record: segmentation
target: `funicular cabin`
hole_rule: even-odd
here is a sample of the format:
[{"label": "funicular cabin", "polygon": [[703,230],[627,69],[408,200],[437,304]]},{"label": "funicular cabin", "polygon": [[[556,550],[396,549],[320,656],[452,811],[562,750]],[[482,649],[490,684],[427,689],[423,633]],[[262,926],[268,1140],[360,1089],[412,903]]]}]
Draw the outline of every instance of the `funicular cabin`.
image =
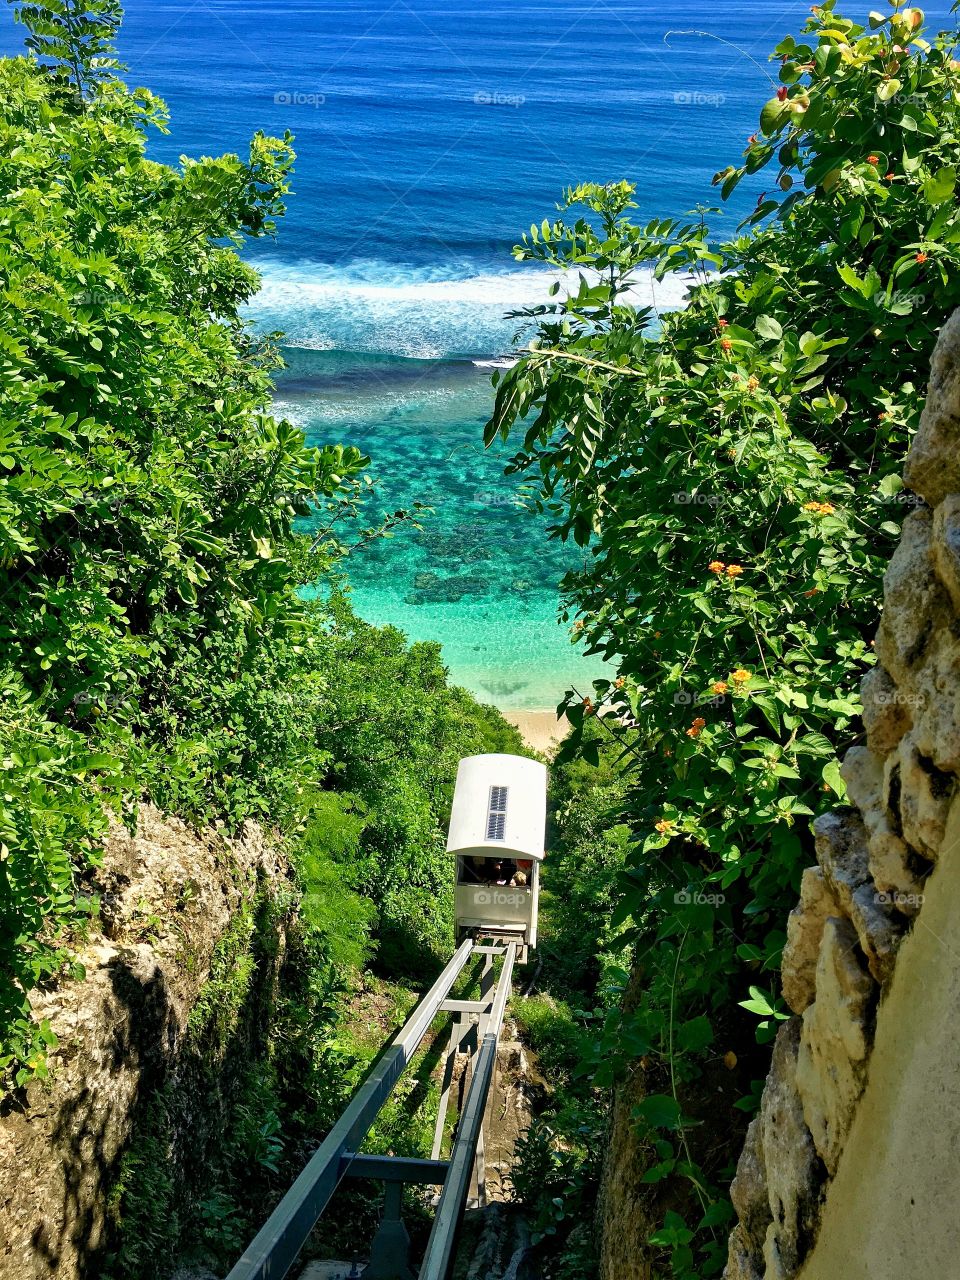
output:
[{"label": "funicular cabin", "polygon": [[528,947],[536,947],[540,865],[545,853],[547,766],[531,759],[507,754],[485,754],[462,759],[459,763],[446,850],[456,856],[455,908],[457,940],[470,935],[517,941],[521,945],[520,960],[525,961]]}]

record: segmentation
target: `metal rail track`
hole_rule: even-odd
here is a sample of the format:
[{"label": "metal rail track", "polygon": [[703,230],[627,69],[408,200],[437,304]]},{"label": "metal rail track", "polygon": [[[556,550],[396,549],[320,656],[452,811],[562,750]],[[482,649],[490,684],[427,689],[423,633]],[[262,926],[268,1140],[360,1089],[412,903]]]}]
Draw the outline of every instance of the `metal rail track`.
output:
[{"label": "metal rail track", "polygon": [[418,1280],[446,1280],[452,1262],[457,1233],[465,1205],[489,1090],[494,1077],[498,1044],[510,988],[518,944],[511,942],[507,947],[489,1019],[484,1030],[464,1108],[457,1130],[448,1170]]},{"label": "metal rail track", "polygon": [[351,1101],[348,1107],[232,1270],[226,1280],[281,1280],[286,1276],[342,1178],[346,1175],[357,1151],[403,1071],[412,1058],[474,948],[473,940],[465,939]]}]

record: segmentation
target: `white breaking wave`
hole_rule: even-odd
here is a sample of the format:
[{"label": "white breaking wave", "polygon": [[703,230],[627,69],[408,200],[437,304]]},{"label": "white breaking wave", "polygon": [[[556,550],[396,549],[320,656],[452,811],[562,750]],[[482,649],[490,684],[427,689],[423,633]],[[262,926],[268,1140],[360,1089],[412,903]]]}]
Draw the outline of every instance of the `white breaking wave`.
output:
[{"label": "white breaking wave", "polygon": [[[259,327],[283,330],[290,344],[318,350],[334,349],[387,353],[420,358],[441,358],[453,355],[488,357],[476,362],[485,367],[510,367],[502,353],[510,349],[519,321],[505,318],[505,312],[551,303],[550,286],[559,280],[560,296],[576,293],[580,273],[556,273],[539,267],[445,278],[425,269],[399,269],[393,265],[366,260],[342,268],[309,262],[285,263],[270,259],[256,263],[264,284],[249,308]],[[666,311],[682,306],[693,278],[677,275],[657,283],[650,272],[640,274],[625,301]]]}]

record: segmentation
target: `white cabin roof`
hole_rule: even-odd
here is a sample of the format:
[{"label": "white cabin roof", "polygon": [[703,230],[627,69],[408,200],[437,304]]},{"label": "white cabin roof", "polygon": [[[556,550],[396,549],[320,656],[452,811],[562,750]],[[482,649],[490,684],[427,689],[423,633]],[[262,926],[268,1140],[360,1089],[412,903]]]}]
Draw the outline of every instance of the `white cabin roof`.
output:
[{"label": "white cabin roof", "polygon": [[546,817],[547,769],[541,762],[509,754],[486,754],[464,758],[459,762],[446,851],[457,855],[516,858],[542,860],[544,856]]}]

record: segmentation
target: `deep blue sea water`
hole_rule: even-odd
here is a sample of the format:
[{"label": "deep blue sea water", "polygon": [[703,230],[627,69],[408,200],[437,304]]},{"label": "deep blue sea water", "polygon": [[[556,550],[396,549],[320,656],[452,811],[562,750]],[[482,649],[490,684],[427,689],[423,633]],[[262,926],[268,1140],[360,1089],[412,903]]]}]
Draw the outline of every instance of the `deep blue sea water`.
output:
[{"label": "deep blue sea water", "polygon": [[[767,55],[782,35],[798,31],[809,6],[799,1],[709,4],[706,0],[488,0],[482,3],[433,0],[196,0],[128,0],[119,46],[132,83],[145,84],[168,101],[171,133],[153,139],[151,155],[176,165],[180,156],[241,151],[254,131],[294,132],[298,158],[292,198],[278,237],[249,251],[265,282],[252,311],[256,323],[286,331],[291,368],[278,387],[278,407],[317,440],[339,439],[365,449],[382,484],[375,502],[388,509],[420,499],[437,507],[423,535],[401,535],[352,560],[356,607],[375,622],[396,622],[413,638],[440,638],[455,679],[504,707],[552,706],[570,681],[582,686],[598,668],[581,658],[556,620],[556,581],[572,554],[545,542],[539,523],[519,507],[515,483],[502,477],[502,455],[483,452],[479,436],[492,400],[486,361],[508,351],[514,326],[503,311],[545,296],[548,278],[513,264],[509,249],[529,223],[548,215],[567,184],[628,178],[637,184],[638,216],[681,215],[699,203],[717,204],[709,177],[739,157],[770,89]],[[717,231],[731,230],[761,189],[762,176],[714,220]],[[0,6],[0,53],[19,49],[23,33]],[[926,9],[932,25],[951,25],[947,3]],[[675,284],[656,296],[665,307],[680,301]],[[862,21],[868,4],[840,6]]]}]

